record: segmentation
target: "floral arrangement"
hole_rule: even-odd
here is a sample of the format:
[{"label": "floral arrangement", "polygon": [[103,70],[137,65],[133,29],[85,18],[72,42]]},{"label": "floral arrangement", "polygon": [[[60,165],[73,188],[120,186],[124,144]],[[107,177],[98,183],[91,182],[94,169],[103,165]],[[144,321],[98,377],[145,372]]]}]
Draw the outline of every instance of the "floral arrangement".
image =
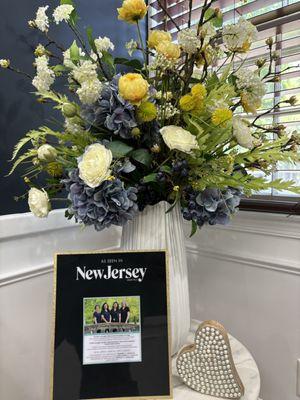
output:
[{"label": "floral arrangement", "polygon": [[[263,117],[285,104],[293,105],[297,102],[294,96],[281,101],[269,109],[259,112],[268,83],[281,79],[274,66],[278,57],[271,37],[266,42],[269,55],[268,59],[258,59],[255,68],[244,68],[248,51],[258,35],[255,26],[242,18],[235,24],[223,25],[221,10],[213,7],[214,0],[205,0],[199,20],[192,26],[191,20],[192,2],[190,2],[190,18],[186,28],[181,30],[159,1],[162,10],[178,30],[174,36],[163,30],[154,30],[149,33],[146,44],[142,38],[139,22],[147,15],[148,7],[143,0],[125,0],[117,11],[119,20],[137,26],[137,37],[126,44],[129,59],[113,57],[114,45],[108,37],[94,38],[92,29],[88,28],[84,34],[78,29],[76,7],[72,0],[62,0],[49,17],[48,5],[38,9],[34,20],[29,21],[30,28],[39,30],[45,35],[45,44],[39,44],[35,50],[35,76],[31,78],[39,103],[53,103],[54,108],[60,110],[63,120],[54,127],[45,126],[29,131],[17,144],[14,151],[12,173],[18,165],[27,163],[28,168],[24,178],[29,187],[28,196],[30,210],[38,217],[47,217],[53,201],[67,199],[69,205],[65,215],[84,225],[93,225],[98,231],[113,224],[122,226],[146,207],[164,200],[170,203],[170,211],[177,202],[181,205],[183,217],[192,222],[192,233],[205,224],[227,223],[239,204],[240,198],[270,187],[300,193],[294,182],[268,179],[279,161],[295,162],[299,160],[298,149],[300,138],[296,132],[288,133],[282,124],[264,125]],[[50,22],[67,24],[76,36],[74,41],[67,50],[49,36]],[[1,59],[1,68],[21,73],[8,59]],[[55,90],[56,77],[66,80],[63,94]],[[46,180],[43,188],[37,188],[36,177]],[[142,55],[133,59],[133,53]]]}]

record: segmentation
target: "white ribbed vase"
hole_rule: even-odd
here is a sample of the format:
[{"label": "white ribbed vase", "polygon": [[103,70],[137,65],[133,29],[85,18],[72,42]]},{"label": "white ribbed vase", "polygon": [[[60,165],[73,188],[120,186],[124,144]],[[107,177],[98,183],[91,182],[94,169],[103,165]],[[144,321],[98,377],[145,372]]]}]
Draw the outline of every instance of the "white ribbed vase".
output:
[{"label": "white ribbed vase", "polygon": [[132,221],[125,225],[122,232],[121,248],[124,250],[146,250],[167,249],[169,256],[170,286],[171,320],[171,349],[172,355],[176,354],[180,348],[185,342],[190,329],[190,312],[188,282],[186,253],[185,244],[185,239],[182,225],[183,221],[179,205],[175,206],[173,210],[167,214],[165,213],[170,206],[167,202],[161,202],[153,206],[149,206]]}]

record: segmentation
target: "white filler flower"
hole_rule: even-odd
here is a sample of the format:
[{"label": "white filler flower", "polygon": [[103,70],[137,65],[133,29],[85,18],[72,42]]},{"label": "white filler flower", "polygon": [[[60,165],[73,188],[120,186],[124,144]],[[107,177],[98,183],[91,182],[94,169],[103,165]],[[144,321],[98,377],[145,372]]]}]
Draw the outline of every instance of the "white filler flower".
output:
[{"label": "white filler flower", "polygon": [[95,40],[94,42],[98,52],[99,56],[102,56],[102,52],[111,50],[112,52],[114,49],[114,45],[108,37],[100,37],[96,39]]},{"label": "white filler flower", "polygon": [[47,6],[39,7],[36,13],[36,17],[34,21],[35,24],[37,28],[43,32],[47,32],[49,27],[49,20],[47,14],[46,16],[46,12],[49,7],[48,4]]},{"label": "white filler flower", "polygon": [[45,55],[38,57],[35,59],[36,67],[36,75],[33,80],[32,83],[40,93],[46,92],[49,91],[50,87],[54,82],[55,78],[55,74],[54,73],[48,66],[48,57]]},{"label": "white filler flower", "polygon": [[255,26],[248,21],[242,18],[240,18],[237,24],[231,24],[224,26],[223,33],[223,40],[224,44],[229,50],[233,51],[244,52],[248,50],[253,42],[256,40],[258,32]]},{"label": "white filler flower", "polygon": [[112,160],[112,152],[100,143],[96,143],[87,147],[82,157],[78,160],[79,176],[89,187],[94,188],[98,186],[105,180],[109,177],[110,173],[110,167]]},{"label": "white filler flower", "polygon": [[97,65],[90,60],[86,60],[81,63],[81,65],[75,67],[72,73],[76,81],[82,86],[78,88],[76,92],[79,97],[80,101],[84,104],[91,104],[95,102],[100,96],[101,90],[102,92],[103,84],[98,80],[97,71]]},{"label": "white filler flower", "polygon": [[160,132],[166,145],[171,149],[176,149],[186,153],[191,153],[192,150],[200,148],[199,147],[195,136],[188,131],[180,127],[173,125],[169,125],[171,126],[166,126],[160,129]]},{"label": "white filler flower", "polygon": [[44,218],[48,216],[51,207],[50,206],[49,198],[47,192],[44,190],[40,190],[36,188],[31,188],[28,193],[28,204],[31,212],[36,216],[40,218]]},{"label": "white filler flower", "polygon": [[71,14],[74,9],[75,8],[71,5],[67,4],[64,4],[59,6],[54,10],[53,15],[53,17],[56,23],[57,24],[58,24],[63,21],[64,21],[68,22]]},{"label": "white filler flower", "polygon": [[197,52],[201,45],[200,38],[197,34],[197,30],[193,28],[186,28],[178,33],[178,43],[184,52],[185,52],[189,54],[194,54]]}]

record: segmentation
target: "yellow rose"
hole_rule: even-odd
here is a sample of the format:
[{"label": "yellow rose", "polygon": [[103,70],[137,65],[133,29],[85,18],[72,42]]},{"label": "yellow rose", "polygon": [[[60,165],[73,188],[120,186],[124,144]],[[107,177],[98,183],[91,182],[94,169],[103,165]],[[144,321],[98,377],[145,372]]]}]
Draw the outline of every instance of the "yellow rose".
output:
[{"label": "yellow rose", "polygon": [[156,47],[160,42],[165,41],[171,42],[172,38],[170,33],[165,31],[158,30],[154,30],[150,32],[148,40],[148,44],[149,48],[155,49]]},{"label": "yellow rose", "polygon": [[157,52],[163,55],[168,59],[173,60],[175,60],[179,58],[181,53],[179,45],[178,45],[166,40],[165,40],[161,42],[156,46],[156,48]]},{"label": "yellow rose", "polygon": [[180,127],[173,125],[169,125],[171,126],[166,126],[160,129],[160,132],[166,145],[171,149],[176,149],[186,153],[190,153],[194,149],[198,149],[199,147],[195,136],[188,131]]},{"label": "yellow rose", "polygon": [[139,21],[140,19],[144,18],[147,12],[148,8],[146,5],[144,0],[124,0],[122,6],[122,7],[117,9],[119,16],[118,14],[118,19],[122,20],[131,24],[133,24]]},{"label": "yellow rose", "polygon": [[148,101],[144,102],[138,107],[137,112],[137,116],[140,122],[149,122],[156,118],[157,112],[156,108],[154,104]]},{"label": "yellow rose", "polygon": [[144,100],[147,98],[149,85],[147,81],[140,74],[136,73],[127,73],[120,78],[118,86],[120,95],[126,100],[135,105],[139,105]]},{"label": "yellow rose", "polygon": [[96,143],[89,146],[79,161],[78,165],[79,171],[79,176],[89,187],[94,188],[98,186],[105,180],[110,176],[110,167],[112,159],[112,152],[100,143]]},{"label": "yellow rose", "polygon": [[44,189],[40,190],[36,188],[31,188],[28,193],[28,203],[30,210],[36,217],[43,218],[47,217],[49,213],[51,207],[50,206],[49,198],[47,193]]}]

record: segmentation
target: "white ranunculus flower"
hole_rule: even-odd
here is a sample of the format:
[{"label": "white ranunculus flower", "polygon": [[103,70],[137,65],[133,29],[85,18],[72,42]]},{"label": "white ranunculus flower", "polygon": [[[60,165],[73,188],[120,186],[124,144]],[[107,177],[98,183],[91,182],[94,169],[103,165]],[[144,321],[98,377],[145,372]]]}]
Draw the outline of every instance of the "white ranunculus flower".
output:
[{"label": "white ranunculus flower", "polygon": [[241,119],[241,118],[237,116],[233,118],[233,133],[239,145],[243,147],[248,149],[252,149],[253,147],[253,141],[254,139],[251,133],[251,131],[249,127],[246,122]]},{"label": "white ranunculus flower", "polygon": [[160,132],[166,145],[171,149],[176,149],[189,154],[192,150],[200,148],[199,147],[195,136],[188,131],[180,127],[173,125],[169,125],[171,126],[166,126],[160,129]]},{"label": "white ranunculus flower", "polygon": [[112,152],[100,143],[96,143],[87,147],[82,157],[78,160],[79,176],[89,187],[94,188],[100,185],[103,181],[107,179],[110,174],[110,167],[112,160]]},{"label": "white ranunculus flower", "polygon": [[50,206],[49,198],[47,192],[44,190],[40,190],[36,188],[31,188],[28,193],[28,204],[31,212],[36,216],[40,218],[44,218],[48,216],[51,207]]},{"label": "white ranunculus flower", "polygon": [[55,148],[52,146],[48,144],[44,144],[40,146],[37,151],[37,155],[39,160],[47,162],[50,162],[55,160],[57,156],[57,152]]}]

